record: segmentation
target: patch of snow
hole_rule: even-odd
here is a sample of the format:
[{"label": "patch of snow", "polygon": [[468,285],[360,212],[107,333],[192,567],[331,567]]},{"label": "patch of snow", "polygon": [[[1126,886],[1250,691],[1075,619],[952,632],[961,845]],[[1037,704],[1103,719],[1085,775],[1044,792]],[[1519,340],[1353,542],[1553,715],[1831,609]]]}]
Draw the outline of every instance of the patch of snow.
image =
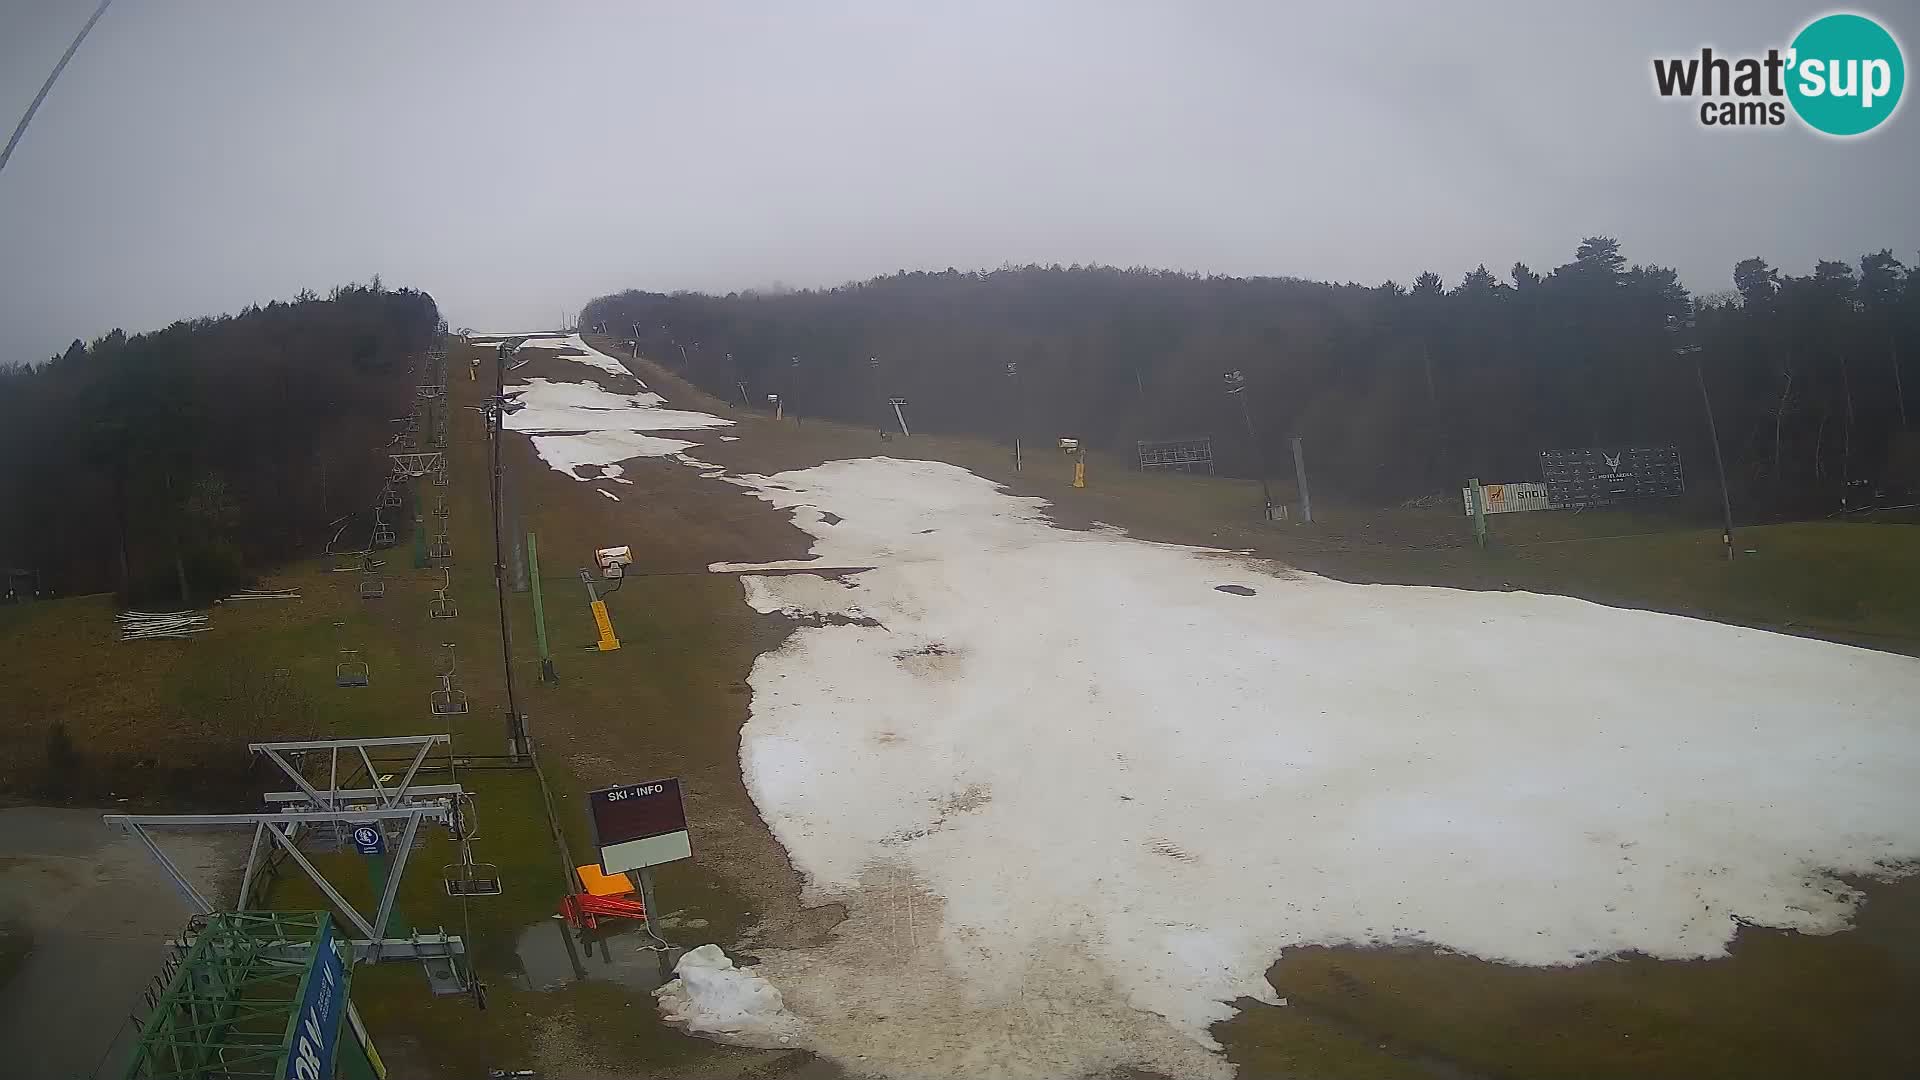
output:
[{"label": "patch of snow", "polygon": [[675,967],[676,978],[654,991],[662,1017],[669,1022],[685,1024],[689,1031],[715,1034],[732,1043],[763,1048],[778,1048],[792,1044],[802,1031],[801,1023],[785,1008],[781,992],[751,970],[737,968],[717,945],[705,944],[686,953]]},{"label": "patch of snow", "polygon": [[614,394],[590,383],[561,383],[537,378],[509,391],[507,396],[522,407],[506,414],[506,428],[520,432],[640,431],[678,431],[730,426],[733,421],[703,413],[659,408],[664,400],[654,393]]},{"label": "patch of snow", "polygon": [[575,350],[556,354],[558,359],[581,363],[623,378],[638,380],[620,361],[591,347],[578,333],[561,337],[546,337],[531,339],[523,343],[523,347]]},{"label": "patch of snow", "polygon": [[593,489],[603,496],[613,501],[618,502],[620,501],[619,497],[615,494],[605,489]]},{"label": "patch of snow", "polygon": [[[604,470],[618,469],[616,462],[642,457],[669,457],[696,444],[682,440],[647,435],[629,431],[611,430],[561,435],[534,435],[531,439],[536,454],[551,467],[575,479],[586,481],[597,477],[580,475],[579,469],[586,466],[599,466]],[[633,482],[608,471],[603,475],[630,485]]]},{"label": "patch of snow", "polygon": [[[663,430],[667,426],[656,422],[659,417],[639,414],[677,413],[659,408],[665,401],[659,395],[646,391],[628,394],[609,392],[590,382],[556,382],[538,377],[507,389],[507,397],[522,406],[506,415],[509,430],[566,430],[570,422],[573,430],[600,423],[621,426],[628,422],[650,423],[655,426],[634,430]],[[706,418],[707,422],[686,425],[693,428],[716,426],[712,421],[719,420],[706,414],[690,413],[685,415]],[[611,417],[600,414],[618,414]]]},{"label": "patch of snow", "polygon": [[[553,468],[577,479],[591,479],[578,473],[581,466],[598,465],[609,479],[630,484],[619,472],[617,463],[633,457],[684,456],[679,453],[699,444],[690,441],[650,436],[641,432],[693,430],[733,425],[733,421],[703,413],[662,408],[664,398],[647,391],[627,394],[609,392],[592,383],[560,382],[536,378],[508,390],[508,397],[520,407],[504,415],[506,429],[530,434],[536,453]],[[688,460],[688,464],[707,469],[719,468]]]},{"label": "patch of snow", "polygon": [[[734,477],[814,536],[812,566],[874,566],[834,584],[809,574],[742,578],[756,610],[869,618],[880,625],[807,625],[753,666],[751,718],[742,732],[743,775],[760,812],[806,878],[806,903],[844,902],[850,917],[821,948],[765,951],[757,972],[783,990],[813,1049],[894,1076],[1072,1076],[1132,1065],[1187,1077],[1230,1074],[1208,1031],[1240,996],[1275,1002],[1263,971],[1290,946],[1420,941],[1511,964],[1561,965],[1632,950],[1667,959],[1722,956],[1741,922],[1826,934],[1844,928],[1860,895],[1835,875],[1881,875],[1920,855],[1919,659],[1555,596],[1343,583],[1218,552],[1052,528],[1034,500],[944,463],[877,458],[835,462],[770,477]],[[1247,582],[1254,596],[1215,592],[1221,580]]]},{"label": "patch of snow", "polygon": [[728,436],[724,435],[719,437],[719,441],[726,442],[739,441],[739,437],[735,436]]},{"label": "patch of snow", "polygon": [[791,580],[784,580],[779,591],[769,588],[768,583],[775,579],[764,577],[746,577],[742,579],[747,604],[760,613],[780,613],[794,617],[818,614],[831,614],[851,618],[864,618],[865,614],[854,600],[854,584],[815,575],[797,575]]}]

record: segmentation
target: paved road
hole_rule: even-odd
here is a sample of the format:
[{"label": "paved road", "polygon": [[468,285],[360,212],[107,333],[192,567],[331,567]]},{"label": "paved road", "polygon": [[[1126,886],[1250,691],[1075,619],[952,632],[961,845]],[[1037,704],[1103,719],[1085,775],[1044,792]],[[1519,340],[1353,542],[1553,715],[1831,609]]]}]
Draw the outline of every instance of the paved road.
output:
[{"label": "paved road", "polygon": [[[0,810],[0,1048],[5,1048],[5,1075],[23,1080],[71,1080],[93,1076],[112,1043],[113,1058],[99,1075],[118,1077],[132,1034],[127,1020],[142,990],[157,972],[165,940],[183,927],[188,912],[140,846],[101,825],[99,810],[26,807]],[[164,849],[205,888],[221,886],[232,873],[233,836],[177,835],[161,839]],[[24,941],[27,955],[12,963]]]}]

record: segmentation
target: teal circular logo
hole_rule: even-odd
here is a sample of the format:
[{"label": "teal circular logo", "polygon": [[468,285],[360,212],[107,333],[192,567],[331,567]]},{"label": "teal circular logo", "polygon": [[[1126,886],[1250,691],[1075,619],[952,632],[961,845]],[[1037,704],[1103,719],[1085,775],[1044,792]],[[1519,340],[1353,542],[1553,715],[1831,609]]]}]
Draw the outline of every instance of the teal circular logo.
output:
[{"label": "teal circular logo", "polygon": [[1787,94],[1796,113],[1809,126],[1828,135],[1851,136],[1866,133],[1883,123],[1897,108],[1904,85],[1904,61],[1898,44],[1890,33],[1873,20],[1860,15],[1843,13],[1824,16],[1805,26],[1793,40]]}]

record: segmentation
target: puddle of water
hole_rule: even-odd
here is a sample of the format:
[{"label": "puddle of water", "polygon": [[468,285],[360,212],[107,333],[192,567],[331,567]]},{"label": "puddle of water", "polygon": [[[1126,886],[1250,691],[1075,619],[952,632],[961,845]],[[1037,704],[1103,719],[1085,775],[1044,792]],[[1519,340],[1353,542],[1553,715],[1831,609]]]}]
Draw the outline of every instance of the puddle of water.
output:
[{"label": "puddle of water", "polygon": [[549,991],[562,988],[574,979],[563,935],[573,933],[588,979],[620,985],[635,992],[649,992],[673,978],[671,970],[685,950],[655,951],[646,947],[655,943],[638,927],[618,927],[583,933],[570,930],[558,919],[547,919],[527,927],[518,937],[516,951],[522,971],[514,982],[519,989]]}]

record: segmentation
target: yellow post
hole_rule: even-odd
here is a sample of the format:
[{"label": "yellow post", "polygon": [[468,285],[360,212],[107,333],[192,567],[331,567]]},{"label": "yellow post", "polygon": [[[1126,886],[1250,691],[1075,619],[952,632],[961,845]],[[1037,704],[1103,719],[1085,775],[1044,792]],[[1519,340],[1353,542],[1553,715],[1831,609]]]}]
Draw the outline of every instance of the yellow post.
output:
[{"label": "yellow post", "polygon": [[1073,487],[1079,489],[1086,488],[1084,450],[1080,450],[1076,454],[1074,469]]},{"label": "yellow post", "polygon": [[622,646],[615,635],[604,600],[594,599],[590,605],[599,633],[598,649],[602,652],[616,651]]}]

